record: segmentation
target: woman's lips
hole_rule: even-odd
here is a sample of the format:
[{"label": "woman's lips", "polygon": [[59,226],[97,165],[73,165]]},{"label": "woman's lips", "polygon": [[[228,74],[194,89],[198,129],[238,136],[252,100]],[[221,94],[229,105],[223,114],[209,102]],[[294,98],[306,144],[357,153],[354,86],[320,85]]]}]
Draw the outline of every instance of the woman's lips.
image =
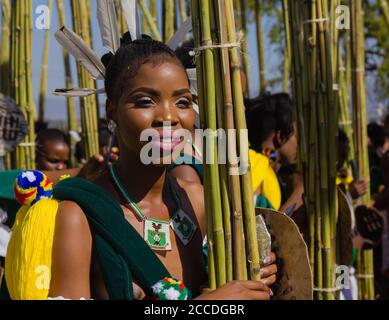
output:
[{"label": "woman's lips", "polygon": [[152,140],[150,142],[153,147],[163,151],[172,151],[182,142],[182,138],[179,134],[178,136],[174,131],[167,131],[163,130],[165,131],[158,132],[158,135],[152,136]]}]

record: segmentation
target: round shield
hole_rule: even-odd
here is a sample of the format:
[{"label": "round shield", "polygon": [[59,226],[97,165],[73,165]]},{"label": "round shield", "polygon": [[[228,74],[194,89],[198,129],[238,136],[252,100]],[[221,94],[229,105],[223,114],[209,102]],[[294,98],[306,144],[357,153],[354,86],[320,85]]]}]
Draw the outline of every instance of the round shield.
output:
[{"label": "round shield", "polygon": [[270,209],[256,208],[256,214],[262,215],[272,239],[271,249],[277,256],[277,264],[279,271],[277,275],[278,280],[275,288],[272,288],[274,292],[274,300],[313,300],[313,283],[312,272],[310,267],[307,247],[302,237],[296,224],[288,217],[284,214]]}]

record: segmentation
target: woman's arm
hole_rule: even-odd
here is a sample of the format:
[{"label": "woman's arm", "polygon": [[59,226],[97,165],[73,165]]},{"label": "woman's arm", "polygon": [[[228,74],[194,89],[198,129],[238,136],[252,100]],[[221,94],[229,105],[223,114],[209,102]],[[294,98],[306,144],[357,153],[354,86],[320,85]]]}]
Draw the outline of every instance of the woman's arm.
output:
[{"label": "woman's arm", "polygon": [[90,272],[92,245],[92,238],[88,222],[81,208],[75,202],[61,202],[57,215],[56,222],[56,227],[54,236],[52,266],[52,273],[49,297],[63,297],[67,299],[79,299],[83,298],[87,299],[91,299],[90,284]]}]

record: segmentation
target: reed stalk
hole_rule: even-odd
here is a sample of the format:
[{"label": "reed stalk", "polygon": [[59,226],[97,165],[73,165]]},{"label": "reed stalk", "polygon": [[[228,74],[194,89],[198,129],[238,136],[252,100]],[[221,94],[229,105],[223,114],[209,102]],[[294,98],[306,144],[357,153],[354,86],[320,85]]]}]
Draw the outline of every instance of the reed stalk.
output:
[{"label": "reed stalk", "polygon": [[259,70],[260,86],[260,90],[261,94],[265,93],[266,92],[266,88],[265,65],[265,54],[263,30],[262,21],[262,5],[261,0],[255,0],[255,16],[256,24],[257,40],[258,56]]},{"label": "reed stalk", "polygon": [[[78,123],[77,119],[76,110],[75,98],[71,97],[66,98],[67,104],[67,128],[68,132],[78,132]],[[72,77],[71,65],[70,60],[70,56],[68,51],[64,46],[62,50],[63,55],[65,74],[65,88],[74,88]],[[58,21],[60,26],[66,25],[66,20],[64,2],[63,0],[57,0],[57,7]],[[71,156],[70,159],[70,163],[72,167],[76,166],[75,152],[77,140],[76,142],[72,135],[70,137]]]},{"label": "reed stalk", "polygon": [[0,64],[0,90],[3,94],[8,95],[10,94],[10,42],[11,13],[11,4],[10,0],[3,0],[1,4],[2,23],[1,24],[1,41]]},{"label": "reed stalk", "polygon": [[138,0],[139,7],[142,13],[142,15],[145,19],[152,35],[152,36],[155,40],[162,41],[162,37],[158,29],[158,27],[154,17],[150,12],[148,8],[145,0]]},{"label": "reed stalk", "polygon": [[249,58],[248,51],[249,53],[248,42],[247,17],[247,5],[246,1],[242,0],[235,0],[234,4],[236,9],[235,10],[237,13],[237,18],[236,22],[239,32],[242,36],[242,44],[241,57],[242,63],[246,78],[245,98],[250,98],[250,83],[251,83]]},{"label": "reed stalk", "polygon": [[288,0],[282,0],[282,8],[284,24],[285,40],[284,60],[283,73],[283,92],[288,92],[289,90],[289,84],[291,72],[291,45],[290,41],[291,41],[289,16],[288,11],[289,11],[288,4]]},{"label": "reed stalk", "polygon": [[[11,15],[11,4],[10,0],[3,0],[1,3],[1,47],[2,49],[0,55],[0,92],[8,96],[10,95],[10,89],[11,91],[10,82],[10,49]],[[4,156],[4,169],[8,170],[12,169],[11,153]]]},{"label": "reed stalk", "polygon": [[[351,15],[352,35],[351,39],[352,61],[352,90],[353,114],[355,157],[358,164],[358,178],[362,178],[370,181],[370,173],[367,149],[368,145],[367,124],[366,90],[365,81],[365,46],[364,27],[363,8],[361,0],[351,1]],[[363,277],[358,277],[358,283],[361,297],[365,300],[373,300],[375,297],[374,289],[373,256],[371,250],[366,250],[361,252],[357,264],[357,273]],[[371,201],[370,196],[370,189],[362,199],[362,203],[369,206]],[[363,276],[368,274],[367,278]]]},{"label": "reed stalk", "polygon": [[[98,133],[98,114],[97,109],[98,107],[95,95],[84,98],[80,98],[81,119],[81,123],[85,156],[88,159],[99,152]],[[80,1],[72,0],[71,2],[73,26],[74,31],[85,40],[90,47],[92,43],[91,39],[90,22],[87,3],[84,1]],[[94,89],[95,87],[95,81],[91,78],[86,70],[79,65],[77,66],[78,74],[78,79],[79,87]]]},{"label": "reed stalk", "polygon": [[163,30],[163,39],[166,44],[170,39],[171,39],[174,34],[175,30],[175,1],[173,0],[164,0],[163,3],[163,14],[164,20],[163,18],[164,23]]},{"label": "reed stalk", "polygon": [[385,21],[389,29],[389,6],[387,0],[379,0],[382,12],[384,16]]},{"label": "reed stalk", "polygon": [[[45,32],[44,41],[44,45],[42,59],[41,76],[40,80],[39,97],[39,110],[38,117],[39,121],[44,122],[45,112],[46,99],[47,95],[48,69],[49,48],[50,40],[50,27]],[[51,14],[52,4],[52,0],[48,0],[47,5],[49,10],[49,14]]]}]

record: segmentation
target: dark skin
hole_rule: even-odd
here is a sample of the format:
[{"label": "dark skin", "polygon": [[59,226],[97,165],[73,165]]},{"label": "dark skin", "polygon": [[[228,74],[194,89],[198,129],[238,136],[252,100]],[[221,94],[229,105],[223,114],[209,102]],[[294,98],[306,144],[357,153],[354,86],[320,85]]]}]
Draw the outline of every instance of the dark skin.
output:
[{"label": "dark skin", "polygon": [[39,170],[54,171],[58,171],[67,169],[67,164],[69,160],[70,154],[70,149],[67,143],[63,141],[59,140],[47,140],[43,142],[42,150],[37,153],[37,169]]},{"label": "dark skin", "polygon": [[[148,142],[140,142],[139,138],[142,131],[149,128],[161,130],[164,122],[170,122],[173,130],[182,128],[190,130],[193,126],[194,115],[188,81],[184,70],[178,62],[170,58],[163,63],[156,65],[148,63],[141,66],[136,77],[129,80],[126,88],[116,102],[107,101],[107,115],[117,123],[120,154],[117,164],[118,174],[128,193],[149,218],[168,220],[176,209],[176,204],[167,186],[167,178],[166,167],[159,165],[144,165],[139,158],[140,149]],[[97,263],[94,256],[92,245],[92,236],[87,219],[79,206],[73,202],[61,202],[58,212],[53,249],[52,275],[50,293],[51,297],[61,296],[71,299],[89,298],[98,299],[107,299],[108,295]],[[193,292],[200,292],[206,276],[201,255],[202,240],[206,232],[206,221],[202,185],[172,178],[172,183],[179,196],[184,210],[197,225],[198,229],[193,240],[184,248],[171,230],[172,251],[167,252],[155,252],[172,276],[182,280]],[[212,291],[206,290],[197,298],[204,299],[269,299],[270,288],[266,287],[275,281],[276,266],[271,265],[264,272],[264,277],[269,276],[264,282],[233,282],[218,290]],[[142,236],[142,223],[138,221],[133,212],[124,207],[124,201],[117,191],[108,173],[105,172],[93,182],[108,191],[122,206],[124,216]],[[134,283],[134,292],[137,299],[145,298],[143,291]]]}]

